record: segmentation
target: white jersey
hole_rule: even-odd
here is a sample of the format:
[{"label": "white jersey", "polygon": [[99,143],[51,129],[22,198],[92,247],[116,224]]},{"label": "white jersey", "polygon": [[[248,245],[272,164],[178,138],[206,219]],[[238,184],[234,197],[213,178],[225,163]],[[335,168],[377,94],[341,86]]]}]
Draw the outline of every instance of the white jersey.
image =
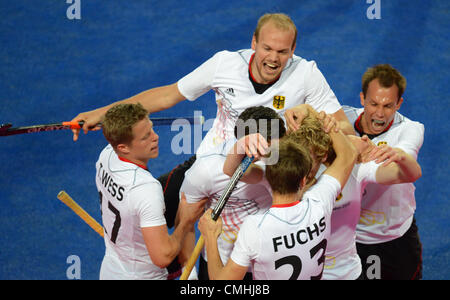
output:
[{"label": "white jersey", "polygon": [[[389,241],[401,237],[411,226],[416,206],[414,192],[416,187],[411,183],[407,183],[391,185],[383,185],[370,183],[366,187],[363,194],[361,206],[362,206],[361,217],[357,226],[357,242],[365,244],[375,244]],[[417,159],[418,153],[423,143],[424,135],[424,128],[423,124],[411,120],[396,112],[392,125],[388,128],[389,129],[371,140],[377,145],[386,144],[394,148],[400,148]],[[344,111],[351,123],[358,124],[360,116],[363,112],[363,108],[358,109],[352,107],[344,106]],[[358,129],[357,124],[354,128]]]},{"label": "white jersey", "polygon": [[[243,222],[249,215],[261,214],[267,211],[272,204],[271,191],[270,187],[266,180],[262,180],[259,184],[247,184],[243,182],[238,182],[222,212],[221,216],[223,223],[223,230],[218,239],[218,248],[223,264],[227,262],[235,243],[238,233]],[[227,153],[237,140],[231,139],[226,142],[218,146],[201,156],[198,156],[195,162],[190,169],[186,172],[184,180],[180,189],[180,193],[185,192],[187,203],[195,203],[206,197],[209,198],[205,206],[206,209],[215,207],[226,186],[230,182],[230,177],[223,173],[223,166],[225,162]],[[203,256],[207,261],[207,256],[203,248]]]},{"label": "white jersey", "polygon": [[237,264],[243,266],[252,266],[254,280],[316,279],[321,279],[325,257],[325,252],[330,235],[330,221],[333,204],[341,189],[339,182],[333,177],[324,174],[319,179],[317,183],[304,194],[301,201],[287,205],[272,206],[264,215],[254,215],[247,217],[238,235],[238,238],[230,258]]},{"label": "white jersey", "polygon": [[167,279],[167,270],[154,265],[149,255],[140,228],[165,225],[166,221],[164,217],[165,205],[161,184],[142,166],[138,166],[117,156],[110,144],[101,153],[96,164],[96,183],[100,196],[105,245],[106,249],[100,272],[100,279],[109,279],[113,280],[124,279]]},{"label": "white jersey", "polygon": [[235,52],[223,51],[219,52],[192,72],[178,81],[178,88],[182,95],[191,101],[196,99],[210,90],[214,90],[217,106],[217,114],[212,127],[205,137],[197,150],[197,154],[203,153],[233,136],[235,123],[239,115],[247,108],[254,106],[263,106],[273,108],[283,119],[285,110],[304,103],[310,104],[317,111],[324,111],[329,114],[335,113],[342,107],[314,61],[308,61],[295,55],[289,60],[280,77],[273,85],[261,94],[257,94],[249,78],[249,66],[254,50],[248,49]]},{"label": "white jersey", "polygon": [[367,184],[376,182],[376,172],[379,165],[372,161],[367,163],[355,165],[344,187],[335,202],[331,219],[331,235],[328,241],[325,265],[323,275],[323,279],[328,280],[353,280],[358,278],[362,270],[361,262],[356,249],[356,227],[360,217],[361,199],[364,189]]}]

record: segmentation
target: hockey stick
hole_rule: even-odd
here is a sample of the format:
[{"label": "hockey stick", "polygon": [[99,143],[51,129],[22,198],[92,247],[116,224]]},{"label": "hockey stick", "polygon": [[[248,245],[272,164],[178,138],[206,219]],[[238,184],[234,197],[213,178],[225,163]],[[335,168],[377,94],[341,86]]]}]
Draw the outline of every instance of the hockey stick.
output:
[{"label": "hockey stick", "polygon": [[[81,122],[65,122],[49,124],[36,125],[12,128],[12,124],[4,124],[0,125],[0,136],[5,136],[21,134],[38,132],[71,129],[79,129],[83,126],[84,122],[80,121]],[[195,116],[193,117],[160,117],[150,118],[154,126],[168,125],[172,124],[176,120],[187,120],[191,125],[202,124],[204,123],[204,116]]]},{"label": "hockey stick", "polygon": [[56,197],[60,200],[70,208],[82,219],[95,231],[102,237],[104,236],[103,227],[81,207],[64,191],[60,191]]},{"label": "hockey stick", "polygon": [[[254,158],[246,156],[238,167],[235,171],[213,210],[211,214],[211,217],[215,222],[219,217],[232,192],[240,179],[250,165]],[[204,239],[201,234],[191,255],[186,264],[183,272],[181,276],[180,275],[180,280],[187,280],[197,260],[204,245]]]}]

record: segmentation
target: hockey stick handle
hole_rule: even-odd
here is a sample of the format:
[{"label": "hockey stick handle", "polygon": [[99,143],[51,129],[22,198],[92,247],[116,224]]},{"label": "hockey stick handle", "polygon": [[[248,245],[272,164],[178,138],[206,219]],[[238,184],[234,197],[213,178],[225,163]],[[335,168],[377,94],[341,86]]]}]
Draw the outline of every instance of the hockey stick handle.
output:
[{"label": "hockey stick handle", "polygon": [[245,156],[245,157],[235,171],[221,196],[218,201],[212,212],[211,216],[214,221],[216,221],[220,215],[222,211],[232,192],[239,181],[254,159],[254,157]]},{"label": "hockey stick handle", "polygon": [[200,256],[202,250],[205,242],[202,234],[200,236],[191,255],[188,260],[180,277],[179,280],[187,280],[193,269],[199,256]]},{"label": "hockey stick handle", "polygon": [[104,236],[103,227],[91,216],[81,207],[64,191],[60,191],[57,196],[57,198],[65,204],[93,229],[95,231],[102,237]]},{"label": "hockey stick handle", "polygon": [[[231,194],[238,182],[250,165],[255,158],[246,156],[238,167],[235,171],[220,198],[218,202],[214,208],[211,214],[211,218],[215,221],[218,219],[223,209]],[[180,280],[187,280],[199,256],[204,245],[204,239],[201,234],[193,251],[185,266],[185,268],[181,276],[180,275]]]},{"label": "hockey stick handle", "polygon": [[[192,117],[158,117],[150,118],[154,126],[169,125],[171,125],[175,120],[185,121],[189,122],[190,125],[203,124],[204,122],[204,117],[202,116],[196,116]],[[64,122],[61,124],[68,126],[72,129],[80,129],[84,125],[84,121],[79,121],[81,122]],[[101,123],[100,123],[95,126],[101,126]]]},{"label": "hockey stick handle", "polygon": [[[37,132],[45,131],[49,131],[69,129],[81,129],[84,124],[84,121],[75,122],[69,121],[70,122],[65,122],[50,124],[36,125],[20,127],[12,128],[12,124],[2,124],[0,127],[0,136],[5,136],[21,134]],[[189,123],[190,125],[203,124],[204,122],[204,116],[195,116],[193,117],[159,117],[151,118],[154,126],[170,125],[176,120],[184,121]],[[97,124],[96,126],[101,126],[101,124]]]}]

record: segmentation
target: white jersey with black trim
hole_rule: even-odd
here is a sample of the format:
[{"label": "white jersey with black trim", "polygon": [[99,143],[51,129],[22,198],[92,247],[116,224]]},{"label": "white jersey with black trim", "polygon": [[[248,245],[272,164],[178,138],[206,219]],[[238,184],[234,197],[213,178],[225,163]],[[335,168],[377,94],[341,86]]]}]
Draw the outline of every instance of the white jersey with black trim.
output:
[{"label": "white jersey with black trim", "polygon": [[164,216],[165,204],[161,185],[147,170],[130,162],[125,161],[117,156],[112,147],[108,145],[102,151],[96,164],[96,184],[100,197],[101,208],[104,231],[105,253],[100,272],[100,279],[116,280],[125,279],[167,279],[167,270],[154,265],[149,255],[143,236],[141,228],[165,225],[166,221]]},{"label": "white jersey with black trim", "polygon": [[[323,279],[328,280],[353,280],[358,278],[362,270],[361,262],[356,249],[356,227],[360,217],[361,199],[364,189],[367,184],[376,182],[376,172],[379,165],[372,161],[367,163],[355,165],[344,187],[335,202],[331,219],[331,235],[328,241],[325,265],[323,275]],[[321,166],[320,172],[324,171],[325,167]]]},{"label": "white jersey with black trim", "polygon": [[[264,179],[260,183],[254,184],[247,184],[243,182],[238,182],[221,214],[223,225],[222,232],[218,239],[218,247],[220,256],[224,265],[228,261],[239,231],[245,219],[250,215],[261,214],[267,211],[270,207],[272,203],[271,190],[268,182]],[[206,197],[209,198],[204,209],[214,208],[230,180],[230,176],[223,173],[223,166],[225,162],[228,151],[236,142],[236,138],[231,138],[226,142],[218,146],[204,154],[197,157],[196,161],[186,173],[180,191],[185,193],[187,203],[195,203]],[[202,255],[207,261],[207,255],[205,249],[203,249]]]},{"label": "white jersey with black trim", "polygon": [[239,115],[247,108],[254,106],[263,106],[273,108],[283,119],[285,110],[304,103],[310,104],[317,111],[324,111],[329,114],[334,113],[340,109],[341,105],[314,61],[309,61],[295,55],[289,60],[280,77],[273,85],[261,94],[257,94],[249,78],[249,64],[254,51],[249,49],[234,52],[226,51],[220,51],[193,71],[178,81],[178,88],[182,95],[191,101],[196,99],[210,90],[214,90],[217,106],[217,114],[212,127],[205,137],[197,150],[197,154],[203,153],[233,136],[235,123]]},{"label": "white jersey with black trim", "polygon": [[[382,185],[374,183],[370,183],[366,187],[363,193],[361,208],[362,208],[361,215],[357,228],[357,237],[356,242],[364,244],[374,244],[386,242],[401,237],[411,226],[416,206],[414,191],[415,187],[413,183],[407,183],[391,185]],[[396,111],[392,125],[388,130],[372,139],[376,145],[386,144],[394,148],[399,148],[417,159],[419,151],[423,143],[424,135],[424,128],[423,124],[409,119],[397,112]],[[346,106],[342,106],[350,122],[354,124],[363,112],[363,108],[357,108]]]},{"label": "white jersey with black trim", "polygon": [[325,260],[325,252],[330,235],[330,222],[333,204],[341,189],[339,182],[334,177],[324,174],[319,179],[317,183],[304,194],[301,201],[286,205],[274,205],[265,214],[248,216],[240,230],[235,246],[230,257],[234,263],[243,266],[252,266],[254,279],[258,280],[315,279],[321,279]]}]

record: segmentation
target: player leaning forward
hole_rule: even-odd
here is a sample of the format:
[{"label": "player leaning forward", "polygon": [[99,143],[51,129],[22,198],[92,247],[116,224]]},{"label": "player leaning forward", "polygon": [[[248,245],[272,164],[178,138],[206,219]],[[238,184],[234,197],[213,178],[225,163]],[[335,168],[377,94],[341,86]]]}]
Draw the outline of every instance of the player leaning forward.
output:
[{"label": "player leaning forward", "polygon": [[109,143],[102,151],[96,164],[96,184],[99,192],[104,230],[104,239],[106,249],[100,272],[100,279],[167,279],[168,272],[165,268],[176,256],[180,250],[182,241],[186,233],[201,213],[203,204],[188,204],[183,198],[180,202],[179,209],[180,222],[173,233],[169,236],[164,215],[165,205],[161,185],[151,174],[147,168],[148,160],[158,157],[158,136],[154,131],[147,111],[139,104],[120,104],[111,108],[106,114],[102,124],[103,132]]},{"label": "player leaning forward", "polygon": [[223,266],[217,247],[217,238],[221,232],[221,218],[216,222],[211,219],[211,210],[207,211],[200,220],[199,228],[205,239],[205,244],[208,255],[208,272],[211,279],[242,279],[251,264],[254,279],[321,279],[325,257],[325,251],[330,234],[330,224],[334,201],[347,181],[357,157],[356,150],[345,135],[340,131],[331,130],[330,134],[337,157],[320,178],[316,184],[305,192],[305,184],[312,165],[309,150],[289,140],[281,140],[279,144],[279,158],[277,163],[266,166],[266,177],[272,189],[272,207],[263,215],[251,215],[246,218],[238,234],[237,240],[228,262]]},{"label": "player leaning forward", "polygon": [[[273,108],[281,116],[286,113],[287,126],[291,122],[295,123],[289,113],[289,109],[303,103],[310,104],[316,111],[324,111],[332,116],[338,121],[340,129],[348,134],[355,133],[332,90],[314,61],[309,61],[294,54],[297,43],[297,28],[289,16],[279,13],[263,15],[259,20],[251,40],[251,48],[237,51],[219,51],[194,70],[173,84],[149,89],[127,99],[121,100],[120,103],[141,103],[150,113],[168,109],[187,99],[193,101],[211,90],[215,91],[215,101],[217,105],[217,113],[212,127],[208,132],[197,150],[197,155],[202,154],[234,136],[234,126],[238,117],[247,107],[262,106]],[[168,224],[173,223],[178,202],[179,191],[185,172],[193,163],[195,157],[158,179],[166,187],[165,194],[167,210],[166,214]],[[104,114],[112,104],[87,112],[81,113],[72,120],[77,121],[84,120],[83,130],[86,132],[100,122]],[[74,130],[74,140],[78,139],[79,130]]]},{"label": "player leaning forward", "polygon": [[[367,276],[373,270],[371,258],[378,257],[381,265],[379,274],[381,279],[420,279],[422,274],[422,248],[414,215],[416,207],[413,182],[393,185],[382,185],[374,183],[368,184],[364,192],[361,202],[362,211],[360,220],[357,226],[357,250],[363,264],[363,275]],[[387,161],[403,161],[402,165],[408,163],[417,164],[418,155],[424,139],[424,125],[420,123],[409,119],[398,112],[403,102],[403,93],[406,87],[406,80],[398,70],[387,64],[381,64],[370,68],[362,75],[362,90],[360,97],[363,108],[344,107],[345,112],[359,135],[367,135],[377,146],[377,153],[371,154]]]}]

